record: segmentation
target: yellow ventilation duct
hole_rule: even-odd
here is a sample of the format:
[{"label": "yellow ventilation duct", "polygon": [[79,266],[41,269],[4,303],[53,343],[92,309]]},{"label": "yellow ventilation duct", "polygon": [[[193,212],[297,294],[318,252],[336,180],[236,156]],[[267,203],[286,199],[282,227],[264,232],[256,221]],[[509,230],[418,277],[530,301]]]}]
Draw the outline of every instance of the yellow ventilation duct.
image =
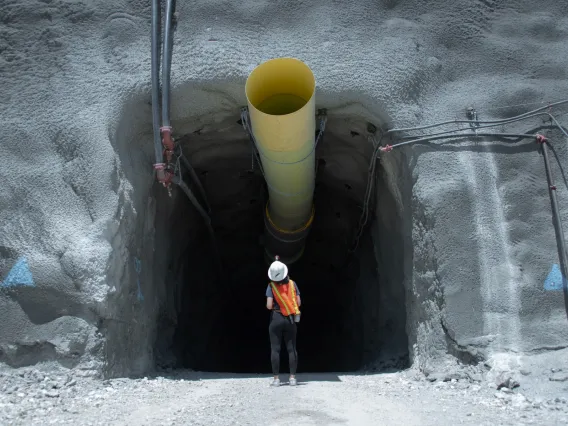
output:
[{"label": "yellow ventilation duct", "polygon": [[269,192],[269,201],[265,210],[265,246],[267,255],[271,261],[278,254],[283,262],[292,263],[302,255],[305,241],[314,217],[313,196],[315,181],[315,134],[316,128],[315,105],[315,78],[309,67],[300,60],[292,58],[276,58],[263,63],[253,70],[247,80],[245,88],[252,131],[261,160]]}]

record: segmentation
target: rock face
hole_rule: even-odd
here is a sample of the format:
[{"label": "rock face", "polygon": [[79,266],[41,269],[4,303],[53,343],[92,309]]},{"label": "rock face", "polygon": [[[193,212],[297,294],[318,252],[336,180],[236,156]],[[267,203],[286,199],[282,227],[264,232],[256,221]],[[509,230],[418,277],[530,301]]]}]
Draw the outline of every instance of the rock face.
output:
[{"label": "rock face", "polygon": [[[2,79],[0,112],[6,131],[0,150],[1,166],[0,212],[0,361],[17,367],[49,359],[88,370],[122,374],[145,371],[153,366],[157,325],[177,322],[162,306],[175,303],[177,293],[166,285],[170,265],[163,235],[172,225],[154,219],[167,216],[177,201],[152,183],[153,153],[150,102],[150,1],[22,1],[1,4],[0,73]],[[568,1],[561,0],[470,0],[321,2],[218,2],[203,0],[189,3],[179,2],[172,69],[172,124],[178,136],[220,131],[221,123],[238,121],[247,74],[260,62],[274,56],[296,56],[310,65],[318,81],[317,107],[327,107],[330,121],[357,118],[385,128],[413,126],[464,118],[467,107],[474,107],[481,121],[510,117],[564,98],[568,66]],[[542,158],[534,141],[505,141],[495,138],[472,138],[462,143],[434,142],[384,153],[385,180],[396,198],[406,251],[397,280],[406,300],[406,317],[391,327],[405,323],[411,362],[425,371],[450,371],[456,359],[472,364],[504,352],[536,352],[568,346],[568,332],[563,293],[544,283],[559,261]],[[550,127],[545,116],[486,130],[498,132],[547,134],[556,152],[551,158],[563,220],[568,220],[568,191],[561,167],[567,160],[566,136]],[[180,226],[190,234],[200,219],[189,210]],[[389,229],[385,220],[382,228],[373,227],[375,245],[384,254],[389,245],[380,245],[379,229]],[[567,105],[550,109],[560,122],[566,122]],[[194,261],[200,264],[199,249],[205,240],[196,245]],[[206,324],[207,312],[198,315]]]}]

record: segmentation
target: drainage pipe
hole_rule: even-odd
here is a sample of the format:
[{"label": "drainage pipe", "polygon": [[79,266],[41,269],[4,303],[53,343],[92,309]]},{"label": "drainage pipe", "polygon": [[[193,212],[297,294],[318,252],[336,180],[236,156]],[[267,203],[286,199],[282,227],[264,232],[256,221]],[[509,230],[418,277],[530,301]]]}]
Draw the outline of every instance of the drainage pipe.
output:
[{"label": "drainage pipe", "polygon": [[160,39],[160,0],[152,0],[152,25],[151,46],[151,50],[152,106],[153,129],[156,163],[163,163],[163,156],[160,132],[159,84]]},{"label": "drainage pipe", "polygon": [[301,257],[304,249],[305,241],[314,219],[313,195],[315,184],[315,133],[316,125],[315,102],[315,78],[310,68],[300,60],[293,58],[276,58],[262,63],[252,71],[246,82],[245,88],[253,138],[260,156],[269,194],[269,200],[264,211],[265,233],[265,251],[268,262],[274,260],[277,254],[284,263],[292,263]]},{"label": "drainage pipe", "polygon": [[562,277],[562,284],[565,302],[568,317],[568,285],[567,281],[568,277],[568,262],[563,228],[559,210],[556,192],[556,187],[553,182],[548,153],[547,139],[541,135],[537,135],[537,142],[542,145],[542,150],[551,204],[553,220],[557,242],[557,246]]},{"label": "drainage pipe", "polygon": [[166,5],[165,26],[163,44],[162,69],[162,126],[160,130],[162,134],[163,141],[166,151],[166,156],[169,164],[173,153],[174,143],[171,135],[170,116],[170,81],[173,41],[172,33],[173,19],[173,15],[175,7],[175,0],[167,0]]},{"label": "drainage pipe", "polygon": [[160,131],[159,79],[160,57],[160,0],[152,0],[152,16],[151,53],[151,73],[152,95],[152,107],[153,131],[155,154],[155,167],[159,170],[163,170],[163,155]]}]

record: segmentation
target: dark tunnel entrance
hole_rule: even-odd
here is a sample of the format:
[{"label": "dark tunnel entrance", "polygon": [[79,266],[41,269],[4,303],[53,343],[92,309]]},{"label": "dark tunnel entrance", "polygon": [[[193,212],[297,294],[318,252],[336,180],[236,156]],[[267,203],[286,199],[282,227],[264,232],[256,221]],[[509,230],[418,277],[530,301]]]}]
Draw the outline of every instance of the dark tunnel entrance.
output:
[{"label": "dark tunnel entrance", "polygon": [[[196,156],[195,167],[206,190],[212,209],[212,222],[224,267],[222,272],[216,267],[210,241],[200,218],[187,198],[177,193],[171,217],[168,276],[167,285],[175,286],[160,321],[157,332],[157,362],[176,368],[188,368],[204,371],[240,373],[270,373],[270,349],[268,331],[270,313],[265,307],[265,292],[268,281],[262,241],[263,227],[262,210],[266,201],[265,182],[259,170],[252,171],[249,141],[232,142],[233,149],[220,156],[218,151]],[[348,256],[362,211],[361,201],[354,193],[365,188],[354,181],[338,180],[335,167],[345,159],[340,138],[330,135],[325,142],[331,149],[320,152],[315,194],[316,216],[301,259],[289,267],[290,277],[297,282],[303,297],[302,319],[298,327],[299,372],[342,372],[355,371],[378,362],[396,358],[399,367],[404,367],[408,350],[405,322],[406,316],[402,278],[403,268],[402,220],[390,193],[382,182],[383,170],[377,174],[377,195],[372,202],[384,208],[382,219],[372,206],[370,215],[377,217],[362,235],[355,256]],[[366,176],[370,153],[368,148],[361,153],[359,175]],[[287,372],[287,355],[283,348],[281,372]]]}]

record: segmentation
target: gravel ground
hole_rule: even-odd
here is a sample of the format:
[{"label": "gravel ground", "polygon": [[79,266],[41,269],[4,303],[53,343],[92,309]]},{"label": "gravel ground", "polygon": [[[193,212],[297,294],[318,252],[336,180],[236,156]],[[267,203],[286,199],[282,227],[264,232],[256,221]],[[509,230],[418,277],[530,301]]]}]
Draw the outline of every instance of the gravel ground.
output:
[{"label": "gravel ground", "polygon": [[266,376],[220,374],[179,371],[144,378],[103,380],[81,376],[70,370],[42,370],[37,367],[0,371],[0,425],[68,424],[81,425],[214,425],[245,424],[295,425],[374,424],[437,425],[473,424],[480,425],[519,425],[523,424],[568,425],[568,393],[548,399],[524,396],[521,388],[497,390],[495,384],[466,378],[454,379],[444,378],[431,382],[422,375],[410,370],[391,373],[355,375],[316,374],[299,376],[300,384],[295,389],[284,384],[279,388],[269,388]]}]

